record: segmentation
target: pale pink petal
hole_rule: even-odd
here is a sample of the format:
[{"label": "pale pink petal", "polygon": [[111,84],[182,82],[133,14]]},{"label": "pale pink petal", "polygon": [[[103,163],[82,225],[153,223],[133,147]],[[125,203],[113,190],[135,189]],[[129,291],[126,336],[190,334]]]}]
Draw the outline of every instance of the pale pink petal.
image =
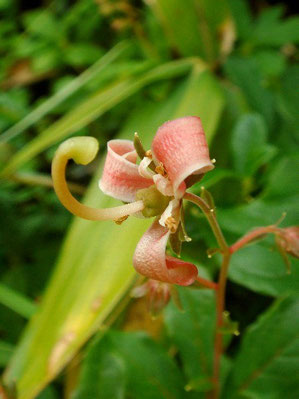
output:
[{"label": "pale pink petal", "polygon": [[200,118],[193,116],[189,116],[169,121],[163,124],[158,130],[153,141],[152,148],[153,155],[156,160],[162,162],[172,184],[175,192],[186,178],[193,174],[202,174],[214,168],[209,156],[209,151]]},{"label": "pale pink petal", "polygon": [[165,196],[173,196],[174,194],[173,188],[171,182],[165,177],[159,174],[157,174],[153,176],[153,180],[158,190]]},{"label": "pale pink petal", "polygon": [[197,276],[197,270],[196,266],[190,263],[184,262],[176,258],[170,256],[166,256],[165,252],[167,241],[169,237],[169,230],[159,224],[157,219],[150,228],[145,233],[137,245],[134,256],[133,261],[134,266],[137,272],[147,277],[164,282],[186,286],[192,284],[195,280]]},{"label": "pale pink petal", "polygon": [[107,143],[108,150],[102,177],[99,183],[100,189],[106,194],[114,198],[127,202],[131,202],[135,200],[135,194],[139,189],[146,188],[153,184],[153,181],[140,176],[138,172],[138,165],[136,165],[137,155],[134,151],[134,146],[132,141],[126,140],[112,140]]},{"label": "pale pink petal", "polygon": [[152,161],[149,157],[144,157],[141,161],[138,168],[138,171],[140,175],[146,178],[152,179],[154,174],[154,172],[148,168]]},{"label": "pale pink petal", "polygon": [[174,217],[179,220],[180,212],[180,201],[177,199],[175,199],[170,201],[167,207],[160,217],[159,222],[160,225],[166,227],[165,224],[166,220],[170,217]]}]

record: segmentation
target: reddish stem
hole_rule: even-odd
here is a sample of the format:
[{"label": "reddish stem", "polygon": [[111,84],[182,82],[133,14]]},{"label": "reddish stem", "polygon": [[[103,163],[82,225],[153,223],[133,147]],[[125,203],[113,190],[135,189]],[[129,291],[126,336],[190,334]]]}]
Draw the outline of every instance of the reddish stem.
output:
[{"label": "reddish stem", "polygon": [[216,291],[216,328],[215,339],[214,354],[213,377],[213,390],[211,393],[210,397],[214,399],[218,399],[220,392],[220,364],[223,347],[221,328],[223,324],[223,313],[225,306],[225,296],[227,275],[231,254],[230,249],[227,244],[223,234],[216,218],[215,209],[211,208],[203,199],[191,193],[185,193],[184,198],[199,206],[207,218],[210,225],[223,255],[223,259],[218,281],[218,283],[212,283],[216,285],[215,293]]},{"label": "reddish stem", "polygon": [[210,281],[199,276],[197,276],[196,281],[200,283],[203,286],[207,288],[217,290],[218,288],[218,284],[212,281]]},{"label": "reddish stem", "polygon": [[218,288],[216,291],[216,329],[214,347],[214,353],[213,376],[213,381],[214,389],[211,394],[211,398],[216,399],[219,397],[220,389],[220,363],[223,350],[223,342],[221,328],[223,324],[223,314],[225,307],[225,298],[226,288],[227,274],[231,255],[228,251],[227,253],[223,255],[223,259],[218,282]]},{"label": "reddish stem", "polygon": [[270,225],[272,226],[260,227],[248,233],[243,237],[234,243],[229,249],[231,254],[235,253],[237,251],[252,241],[266,234],[271,233],[278,233],[280,232],[280,228],[279,228],[274,225]]}]

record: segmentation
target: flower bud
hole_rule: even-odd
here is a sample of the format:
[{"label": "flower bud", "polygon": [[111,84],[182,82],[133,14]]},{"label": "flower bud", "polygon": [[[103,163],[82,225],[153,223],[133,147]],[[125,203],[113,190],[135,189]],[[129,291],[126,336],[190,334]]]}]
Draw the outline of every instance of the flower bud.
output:
[{"label": "flower bud", "polygon": [[282,248],[288,253],[293,256],[297,258],[299,258],[299,226],[294,226],[282,229],[281,230],[277,238],[278,243],[280,246]]},{"label": "flower bud", "polygon": [[146,296],[147,298],[147,306],[150,313],[154,316],[159,315],[169,302],[171,295],[171,288],[170,284],[158,281],[153,279],[149,279],[146,283],[136,287],[131,291],[131,296],[134,298],[140,298]]}]

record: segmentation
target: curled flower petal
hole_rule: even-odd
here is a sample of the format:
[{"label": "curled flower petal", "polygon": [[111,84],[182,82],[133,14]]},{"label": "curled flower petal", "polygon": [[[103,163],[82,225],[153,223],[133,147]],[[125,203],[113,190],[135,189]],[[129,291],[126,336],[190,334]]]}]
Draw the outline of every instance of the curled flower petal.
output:
[{"label": "curled flower petal", "polygon": [[176,258],[170,256],[166,256],[165,251],[168,238],[170,233],[168,229],[159,224],[157,219],[150,228],[145,233],[137,245],[133,259],[133,263],[136,271],[145,276],[153,279],[169,283],[185,286],[192,284],[195,280],[197,276],[197,270],[196,266],[190,263],[184,262]]},{"label": "curled flower petal", "polygon": [[152,180],[142,177],[138,172],[138,166],[136,165],[137,155],[134,149],[133,142],[128,140],[112,140],[107,143],[108,150],[103,172],[102,178],[99,183],[100,189],[106,194],[117,199],[127,202],[131,202],[135,200],[135,195],[138,190],[148,187],[153,184]]},{"label": "curled flower petal", "polygon": [[138,171],[140,175],[146,178],[152,179],[154,172],[148,169],[148,168],[152,161],[149,157],[144,157],[140,163],[139,168],[138,166]]},{"label": "curled flower petal", "polygon": [[189,116],[169,121],[163,124],[158,130],[152,144],[152,150],[154,158],[162,163],[173,185],[175,193],[183,181],[189,176],[193,174],[202,174],[214,168],[209,156],[209,150],[206,141],[205,135],[200,118],[193,116]]}]

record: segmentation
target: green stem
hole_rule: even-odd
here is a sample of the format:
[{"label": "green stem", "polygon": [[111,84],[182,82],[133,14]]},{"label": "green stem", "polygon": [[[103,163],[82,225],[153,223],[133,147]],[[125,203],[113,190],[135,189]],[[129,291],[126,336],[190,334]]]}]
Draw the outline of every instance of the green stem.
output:
[{"label": "green stem", "polygon": [[220,363],[223,350],[223,343],[221,329],[223,322],[223,314],[225,307],[225,297],[227,277],[228,269],[231,255],[229,246],[227,244],[223,234],[216,218],[215,209],[210,207],[203,199],[191,193],[185,193],[184,198],[185,199],[197,205],[203,212],[207,218],[213,232],[220,248],[223,256],[222,264],[218,280],[216,292],[216,327],[214,347],[213,381],[214,388],[210,396],[211,399],[215,399],[219,398],[220,390]]},{"label": "green stem", "polygon": [[220,227],[216,218],[215,211],[215,209],[209,207],[209,206],[202,198],[197,196],[197,195],[190,193],[186,192],[183,198],[195,204],[199,207],[200,207],[203,212],[207,218],[208,221],[212,229],[219,246],[222,252],[224,253],[228,252],[228,246],[225,239]]}]

